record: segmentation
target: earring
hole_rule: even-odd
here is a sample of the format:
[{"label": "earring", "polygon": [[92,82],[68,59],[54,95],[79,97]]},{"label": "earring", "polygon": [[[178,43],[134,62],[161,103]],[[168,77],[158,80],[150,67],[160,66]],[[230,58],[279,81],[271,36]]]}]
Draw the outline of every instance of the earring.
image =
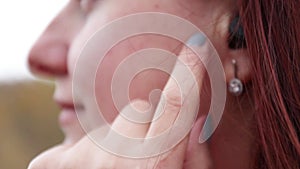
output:
[{"label": "earring", "polygon": [[237,78],[237,66],[235,58],[234,60],[233,58],[232,63],[234,67],[234,77],[229,83],[228,89],[230,93],[234,95],[234,96],[238,96],[242,94],[243,90],[243,84],[240,79]]}]

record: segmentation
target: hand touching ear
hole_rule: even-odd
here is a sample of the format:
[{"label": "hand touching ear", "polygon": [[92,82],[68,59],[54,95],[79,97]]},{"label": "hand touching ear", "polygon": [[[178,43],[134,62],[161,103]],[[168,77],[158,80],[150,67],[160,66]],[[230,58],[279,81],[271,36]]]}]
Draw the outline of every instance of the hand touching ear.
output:
[{"label": "hand touching ear", "polygon": [[[156,168],[165,169],[210,169],[212,164],[209,154],[209,150],[206,143],[199,144],[199,136],[206,117],[201,115],[194,124],[194,121],[197,116],[199,103],[199,92],[201,90],[204,73],[204,67],[198,56],[188,48],[184,46],[177,59],[186,66],[192,72],[194,79],[190,79],[182,70],[182,64],[175,64],[172,74],[166,85],[163,92],[165,99],[160,99],[158,105],[165,104],[163,112],[153,111],[153,117],[160,117],[150,123],[141,124],[137,124],[126,119],[121,115],[116,118],[112,125],[112,129],[106,134],[105,139],[109,139],[112,133],[116,131],[121,134],[126,136],[147,139],[161,134],[168,129],[176,125],[178,130],[172,131],[168,134],[162,142],[171,143],[173,138],[177,138],[176,135],[182,135],[181,141],[169,151],[163,152],[159,155],[153,157],[136,159],[122,157],[106,152],[95,144],[87,135],[74,145],[68,146],[63,145],[56,147],[41,155],[31,162],[28,169],[107,169],[152,169]],[[205,48],[206,38],[202,35],[196,34],[189,40],[187,44],[196,47],[205,52]],[[144,101],[135,101],[130,105],[141,111],[149,109],[149,104]],[[135,147],[125,146],[121,141],[115,140],[110,141],[118,143],[117,147],[125,152],[129,152]],[[193,126],[192,131],[185,133],[180,129]],[[147,144],[145,150],[152,150],[158,146]],[[183,118],[180,124],[176,124],[180,113]],[[131,109],[124,108],[120,114],[127,113]],[[172,77],[179,77],[176,82]],[[179,88],[177,84],[180,84],[184,88]],[[182,109],[187,105],[189,109]],[[189,110],[185,112],[180,110]],[[146,141],[140,144],[146,144]]]}]

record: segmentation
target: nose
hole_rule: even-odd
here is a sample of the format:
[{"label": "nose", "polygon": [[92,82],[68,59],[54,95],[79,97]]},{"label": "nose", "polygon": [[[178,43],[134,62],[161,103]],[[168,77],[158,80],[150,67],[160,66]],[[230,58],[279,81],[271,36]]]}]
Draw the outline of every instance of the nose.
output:
[{"label": "nose", "polygon": [[36,75],[48,76],[49,77],[54,78],[58,76],[65,76],[68,74],[67,61],[67,57],[69,52],[70,44],[81,28],[83,23],[82,17],[79,8],[79,4],[75,3],[75,1],[71,1],[50,24],[41,36],[33,46],[29,53],[28,60],[28,65],[31,72]]},{"label": "nose", "polygon": [[67,58],[69,45],[67,43],[65,38],[59,37],[58,38],[58,33],[54,32],[51,33],[46,31],[45,32],[35,44],[32,48],[29,54],[28,61],[29,67],[32,73],[38,75],[48,76],[52,77],[59,76],[63,76],[68,74],[67,63]]}]

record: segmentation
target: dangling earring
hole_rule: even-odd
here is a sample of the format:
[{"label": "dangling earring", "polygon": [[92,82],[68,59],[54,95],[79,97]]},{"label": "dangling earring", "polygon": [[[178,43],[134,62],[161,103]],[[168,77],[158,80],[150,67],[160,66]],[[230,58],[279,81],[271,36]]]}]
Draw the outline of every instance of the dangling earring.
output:
[{"label": "dangling earring", "polygon": [[235,58],[234,60],[233,58],[232,63],[234,67],[234,77],[229,83],[228,89],[230,93],[234,95],[234,96],[238,96],[242,94],[243,90],[243,84],[240,79],[237,78],[237,67],[236,63],[237,65]]}]

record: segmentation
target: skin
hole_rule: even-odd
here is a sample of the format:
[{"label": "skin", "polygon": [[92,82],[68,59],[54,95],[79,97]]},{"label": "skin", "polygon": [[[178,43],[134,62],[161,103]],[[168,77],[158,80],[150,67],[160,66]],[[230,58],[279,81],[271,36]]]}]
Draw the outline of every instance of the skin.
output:
[{"label": "skin", "polygon": [[[36,74],[55,78],[56,89],[53,97],[63,109],[60,118],[61,127],[65,134],[65,141],[59,145],[41,154],[32,161],[29,168],[33,169],[46,168],[105,168],[144,167],[145,161],[124,159],[107,153],[97,148],[85,134],[71,108],[75,104],[80,104],[83,108],[82,113],[85,118],[89,118],[90,113],[93,109],[89,103],[92,96],[88,95],[84,92],[86,79],[93,77],[86,76],[87,72],[81,72],[82,82],[78,84],[80,103],[73,104],[72,87],[72,78],[77,57],[88,38],[100,27],[119,17],[140,12],[161,12],[173,14],[186,19],[194,24],[206,34],[220,55],[228,82],[234,75],[231,59],[236,59],[239,67],[238,77],[246,83],[252,78],[246,51],[240,50],[229,50],[227,46],[228,27],[231,15],[236,10],[235,1],[231,0],[222,1],[188,0],[184,1],[176,0],[167,0],[163,1],[153,0],[141,0],[137,1],[127,0],[104,0],[100,1],[86,0],[79,1],[72,0],[51,23],[32,48],[28,59],[31,71]],[[248,103],[252,101],[245,98],[240,101],[234,97],[228,94],[223,118],[216,131],[208,143],[199,145],[197,140],[204,122],[204,116],[200,116],[190,135],[183,140],[174,150],[164,156],[157,166],[163,168],[226,168],[233,169],[248,168],[251,161],[254,139],[251,127],[252,123],[251,115],[253,111]],[[145,126],[155,130],[146,131],[144,126],[136,126],[131,124],[119,117],[115,120],[119,113],[113,106],[110,93],[110,85],[112,74],[123,58],[136,51],[150,47],[157,47],[171,51],[183,59],[187,56],[182,47],[178,47],[178,42],[168,38],[152,35],[142,35],[137,37],[130,38],[117,45],[107,54],[96,77],[97,91],[97,99],[101,104],[105,117],[119,132],[127,134],[137,133],[143,136],[160,134],[155,128],[161,128],[164,124],[159,122]],[[155,71],[148,71],[135,77],[131,85],[130,96],[133,100],[137,98],[147,100],[150,91],[157,88],[163,89],[165,84],[174,86],[166,74]],[[197,80],[205,83],[207,81],[203,67],[197,67],[193,72],[199,75]],[[138,108],[143,109],[148,105],[143,102],[137,102]],[[84,60],[81,64],[90,65],[94,60]],[[129,127],[131,132],[124,131],[125,126]],[[205,85],[200,85],[201,90],[205,90]],[[241,104],[242,109],[237,108],[237,103]],[[174,90],[169,95],[177,95]],[[205,106],[200,110],[205,111]]]}]

